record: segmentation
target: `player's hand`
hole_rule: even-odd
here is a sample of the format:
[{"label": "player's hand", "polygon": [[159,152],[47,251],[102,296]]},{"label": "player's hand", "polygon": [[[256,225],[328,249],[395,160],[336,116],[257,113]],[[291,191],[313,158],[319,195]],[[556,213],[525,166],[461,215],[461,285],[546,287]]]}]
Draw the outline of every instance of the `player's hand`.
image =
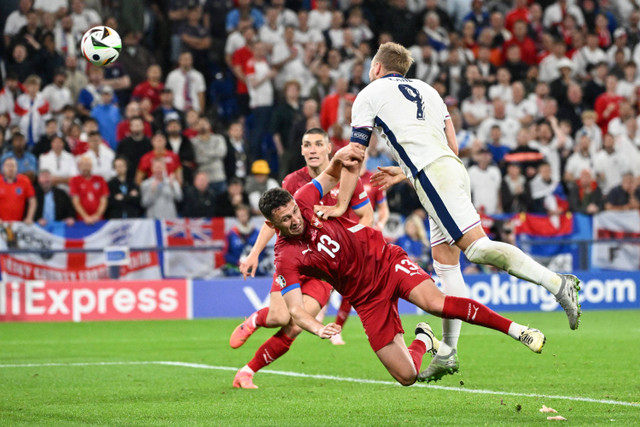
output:
[{"label": "player's hand", "polygon": [[371,180],[371,184],[375,187],[380,187],[384,191],[388,190],[392,186],[401,182],[406,179],[406,177],[401,168],[397,166],[390,166],[386,167],[378,167],[378,172],[372,175]]},{"label": "player's hand", "polygon": [[255,277],[259,262],[259,259],[258,255],[253,255],[251,252],[245,259],[240,261],[239,266],[239,270],[242,275],[244,280],[246,280],[247,276]]},{"label": "player's hand", "polygon": [[342,163],[344,167],[350,168],[359,165],[364,159],[365,151],[363,146],[358,143],[359,147],[356,147],[355,144],[349,144],[339,150],[335,153],[334,158],[336,158]]},{"label": "player's hand", "polygon": [[340,326],[335,323],[329,323],[321,328],[320,330],[319,328],[317,335],[322,339],[327,339],[334,335],[335,335],[341,332],[341,326]]},{"label": "player's hand", "polygon": [[332,206],[318,205],[314,205],[314,211],[319,218],[325,220],[331,217],[340,217],[346,212],[347,208],[346,206],[342,207],[337,205]]}]

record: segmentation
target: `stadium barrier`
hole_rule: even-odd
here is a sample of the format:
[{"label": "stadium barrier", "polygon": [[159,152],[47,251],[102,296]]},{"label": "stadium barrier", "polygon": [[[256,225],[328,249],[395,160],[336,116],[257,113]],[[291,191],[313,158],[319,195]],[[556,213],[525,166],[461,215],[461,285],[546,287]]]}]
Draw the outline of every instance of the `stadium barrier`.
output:
[{"label": "stadium barrier", "polygon": [[[69,321],[216,318],[243,317],[268,304],[272,279],[258,278],[247,280],[228,278],[217,280],[187,280],[135,281],[105,280],[81,283],[50,281],[0,282],[0,322],[25,321]],[[552,295],[540,287],[504,274],[479,274],[465,276],[470,296],[499,312],[518,311],[548,311],[561,310]],[[640,272],[576,272],[582,281],[581,303],[584,310],[614,309],[640,309],[638,294],[640,282]],[[399,310],[401,314],[421,314],[421,310],[400,299]],[[333,316],[340,305],[340,296],[334,293],[331,299],[328,314]]]}]

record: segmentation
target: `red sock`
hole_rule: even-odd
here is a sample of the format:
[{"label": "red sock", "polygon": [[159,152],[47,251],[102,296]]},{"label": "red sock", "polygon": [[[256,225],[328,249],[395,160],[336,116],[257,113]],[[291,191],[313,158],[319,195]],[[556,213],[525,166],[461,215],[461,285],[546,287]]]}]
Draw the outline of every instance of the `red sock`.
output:
[{"label": "red sock", "polygon": [[256,327],[266,327],[266,321],[269,310],[269,307],[267,306],[255,312],[255,323]]},{"label": "red sock", "polygon": [[341,305],[337,314],[336,320],[336,324],[342,327],[348,318],[352,307],[350,303],[345,299],[343,297]]},{"label": "red sock", "polygon": [[459,319],[472,324],[475,324],[494,329],[502,332],[508,335],[509,327],[512,321],[498,314],[484,305],[471,299],[451,296],[445,296],[442,318],[452,318]]},{"label": "red sock", "polygon": [[289,349],[294,339],[287,336],[282,329],[266,341],[257,351],[254,357],[247,365],[255,372],[256,372],[265,366],[271,363],[286,353]]},{"label": "red sock", "polygon": [[410,354],[417,372],[419,373],[423,357],[426,352],[426,344],[420,340],[415,339],[408,348]]}]

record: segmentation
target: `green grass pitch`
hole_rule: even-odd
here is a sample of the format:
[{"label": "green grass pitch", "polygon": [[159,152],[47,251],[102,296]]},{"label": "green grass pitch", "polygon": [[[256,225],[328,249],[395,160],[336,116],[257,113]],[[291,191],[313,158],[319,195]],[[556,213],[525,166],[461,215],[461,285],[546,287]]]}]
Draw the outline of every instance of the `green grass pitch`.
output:
[{"label": "green grass pitch", "polygon": [[[521,344],[497,332],[464,324],[459,347],[461,373],[446,377],[434,387],[403,387],[392,384],[392,379],[372,352],[356,316],[350,318],[343,333],[347,346],[337,347],[306,333],[300,336],[288,354],[253,377],[258,390],[240,390],[230,387],[236,370],[250,359],[259,345],[276,330],[259,329],[242,348],[233,351],[228,345],[229,335],[240,319],[211,319],[207,320],[25,324],[0,324],[0,425],[181,425],[196,424],[226,426],[243,425],[329,426],[338,425],[525,425],[550,423],[539,409],[544,405],[554,408],[573,425],[640,425],[640,311],[585,311],[579,331],[570,331],[564,313],[507,313],[513,320],[542,329],[548,341],[541,355],[532,353]],[[403,316],[407,342],[412,338],[415,324],[426,317],[439,335],[441,320],[428,316]],[[131,364],[151,361],[173,361],[179,364]],[[348,379],[378,381],[368,383]],[[423,370],[429,361],[425,356]]]}]

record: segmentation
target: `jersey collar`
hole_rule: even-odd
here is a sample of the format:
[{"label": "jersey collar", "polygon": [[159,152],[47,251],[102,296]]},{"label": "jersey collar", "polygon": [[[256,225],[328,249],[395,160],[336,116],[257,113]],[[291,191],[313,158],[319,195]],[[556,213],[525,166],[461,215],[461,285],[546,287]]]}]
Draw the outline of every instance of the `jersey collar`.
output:
[{"label": "jersey collar", "polygon": [[404,78],[404,76],[399,73],[390,73],[386,75],[381,78],[390,78],[394,77],[399,78]]}]

